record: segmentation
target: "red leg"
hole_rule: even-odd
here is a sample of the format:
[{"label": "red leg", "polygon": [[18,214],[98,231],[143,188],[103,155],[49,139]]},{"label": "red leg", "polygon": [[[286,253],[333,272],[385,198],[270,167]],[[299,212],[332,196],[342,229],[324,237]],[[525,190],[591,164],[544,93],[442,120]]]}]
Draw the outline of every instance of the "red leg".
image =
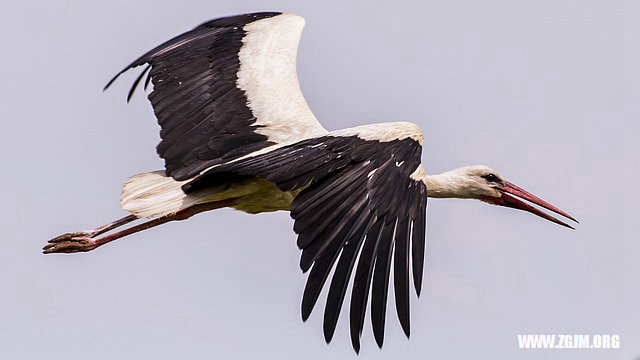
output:
[{"label": "red leg", "polygon": [[[233,205],[233,200],[227,200],[223,201],[198,204],[170,215],[151,220],[135,226],[98,238],[92,237],[137,219],[133,215],[117,220],[88,232],[69,233],[62,235],[50,240],[48,244],[43,248],[43,253],[63,253],[84,252],[92,250],[107,243],[125,236],[157,226],[175,220],[184,220],[198,213]],[[73,236],[77,234],[80,236]]]},{"label": "red leg", "polygon": [[93,230],[93,232],[90,237],[94,237],[109,231],[126,224],[138,219],[139,218],[134,215],[131,215],[124,217],[115,221],[104,225],[97,228]]},{"label": "red leg", "polygon": [[66,233],[58,236],[54,238],[49,241],[51,243],[56,242],[60,242],[65,240],[69,240],[73,238],[78,238],[83,237],[92,238],[96,236],[109,231],[126,224],[138,219],[135,215],[130,215],[114,221],[98,227],[94,229],[82,231]]}]

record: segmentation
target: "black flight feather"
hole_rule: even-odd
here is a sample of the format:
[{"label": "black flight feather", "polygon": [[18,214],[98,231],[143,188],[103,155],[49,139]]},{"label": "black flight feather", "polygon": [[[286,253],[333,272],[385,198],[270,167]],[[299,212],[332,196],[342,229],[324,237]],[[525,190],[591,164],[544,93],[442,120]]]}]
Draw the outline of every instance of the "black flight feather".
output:
[{"label": "black flight feather", "polygon": [[382,347],[384,335],[385,315],[392,262],[394,269],[394,291],[396,299],[396,311],[404,332],[409,335],[409,251],[413,259],[413,276],[417,294],[420,290],[424,251],[424,224],[426,201],[426,185],[409,177],[420,164],[421,147],[416,141],[409,139],[382,142],[351,137],[333,136],[329,134],[278,148],[266,153],[227,163],[210,169],[183,186],[183,190],[187,193],[208,187],[221,174],[232,172],[247,176],[258,176],[274,182],[282,191],[304,188],[291,203],[291,216],[295,220],[294,231],[299,234],[297,244],[302,250],[299,267],[304,271],[311,269],[304,292],[301,308],[302,318],[307,320],[334,265],[335,269],[329,288],[324,314],[324,335],[327,342],[332,339],[351,274],[356,267],[350,306],[350,329],[353,348],[358,352],[369,293],[372,306],[371,318],[376,342]]}]

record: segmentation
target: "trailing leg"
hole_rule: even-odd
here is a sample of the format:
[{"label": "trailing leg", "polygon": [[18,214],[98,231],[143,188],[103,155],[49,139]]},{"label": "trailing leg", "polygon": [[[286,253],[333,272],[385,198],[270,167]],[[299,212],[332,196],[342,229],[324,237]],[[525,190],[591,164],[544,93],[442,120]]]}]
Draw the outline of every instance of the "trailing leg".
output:
[{"label": "trailing leg", "polygon": [[109,231],[138,219],[135,215],[130,215],[98,227],[94,229],[82,231],[65,233],[54,238],[48,241],[51,243],[58,242],[75,238],[84,237],[91,238]]},{"label": "trailing leg", "polygon": [[89,231],[69,233],[61,235],[48,241],[47,245],[43,247],[43,253],[63,253],[86,252],[112,241],[128,235],[154,227],[175,220],[184,220],[198,213],[233,205],[233,200],[224,200],[224,201],[204,203],[195,205],[176,213],[148,221],[114,233],[97,238],[94,237],[137,219],[134,215],[131,215]]}]

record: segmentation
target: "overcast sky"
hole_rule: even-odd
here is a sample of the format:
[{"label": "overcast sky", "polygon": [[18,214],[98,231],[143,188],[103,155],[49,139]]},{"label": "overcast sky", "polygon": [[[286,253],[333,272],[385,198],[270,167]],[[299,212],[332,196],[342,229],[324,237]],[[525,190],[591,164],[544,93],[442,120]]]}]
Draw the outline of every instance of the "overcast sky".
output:
[{"label": "overcast sky", "polygon": [[[2,173],[0,224],[3,245],[0,254],[0,354],[7,359],[208,359],[220,358],[299,359],[356,358],[349,343],[347,316],[341,316],[333,343],[326,345],[322,337],[322,304],[305,324],[300,320],[300,304],[306,276],[298,270],[299,253],[288,212],[251,216],[234,210],[220,210],[130,236],[85,254],[43,256],[40,249],[48,239],[64,232],[90,228],[126,215],[119,207],[120,186],[129,175],[163,168],[155,152],[159,130],[147,99],[138,93],[127,106],[125,95],[135,74],[128,74],[106,93],[100,91],[111,75],[154,46],[210,18],[264,10],[295,12],[308,20],[299,51],[299,76],[308,104],[328,130],[375,122],[408,120],[419,124],[425,136],[423,161],[428,172],[435,173],[464,165],[487,164],[510,180],[577,217],[581,222],[574,232],[525,213],[468,200],[430,200],[423,295],[417,300],[412,290],[411,339],[405,339],[390,303],[384,349],[376,348],[368,318],[360,358],[453,359],[637,359],[640,355],[640,244],[635,231],[638,215],[640,84],[640,4],[636,1],[555,0],[543,1],[330,1],[136,1],[16,1],[4,4],[0,24],[3,37],[2,54],[0,162]],[[517,334],[619,334],[620,350],[518,350]]]}]

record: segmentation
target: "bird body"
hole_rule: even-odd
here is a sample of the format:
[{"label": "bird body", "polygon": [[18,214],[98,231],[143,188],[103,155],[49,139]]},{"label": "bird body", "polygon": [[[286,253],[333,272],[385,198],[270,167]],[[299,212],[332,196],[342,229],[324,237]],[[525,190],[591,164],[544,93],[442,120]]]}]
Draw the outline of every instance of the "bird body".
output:
[{"label": "bird body", "polygon": [[[379,347],[383,343],[387,300],[392,266],[396,311],[403,330],[409,336],[409,282],[412,277],[416,295],[420,295],[424,263],[427,197],[473,198],[489,203],[524,210],[564,226],[569,225],[516,198],[520,198],[574,220],[569,215],[509,182],[490,168],[481,165],[460,168],[437,175],[426,175],[421,161],[423,137],[419,126],[409,122],[381,123],[328,131],[317,121],[301,94],[296,71],[297,46],[305,21],[298,15],[267,12],[241,15],[211,20],[152,49],[127,66],[108,83],[105,89],[121,74],[132,68],[147,65],[134,82],[127,99],[131,97],[146,73],[145,88],[152,82],[154,90],[148,95],[161,129],[157,152],[165,161],[165,169],[133,176],[124,184],[120,204],[130,215],[94,229],[63,234],[50,240],[44,248],[44,253],[65,253],[89,251],[114,240],[170,221],[186,219],[200,212],[229,207],[253,214],[281,210],[290,211],[301,254],[300,268],[309,274],[302,300],[302,319],[308,318],[331,274],[324,315],[324,335],[327,342],[332,339],[343,302],[353,273],[349,318],[352,345],[357,352],[370,296],[372,330]],[[103,236],[98,236],[141,218],[150,218],[147,222]]]},{"label": "bird body", "polygon": [[170,215],[198,204],[233,199],[234,203],[231,207],[252,214],[282,210],[288,211],[294,198],[301,190],[282,191],[273,183],[265,179],[258,177],[245,178],[229,181],[188,194],[184,193],[181,188],[186,182],[177,181],[165,175],[163,170],[134,175],[124,184],[121,199],[121,207],[132,214],[139,218],[154,218]]},{"label": "bird body", "polygon": [[[189,193],[182,192],[182,187],[188,184],[191,180],[177,181],[164,174],[164,170],[135,175],[124,184],[121,199],[121,207],[140,218],[151,218],[169,215],[197,204],[231,199],[235,199],[233,208],[252,214],[282,210],[290,210],[290,205],[297,194],[305,188],[306,184],[298,188],[285,191],[280,190],[275,184],[260,177],[245,177],[238,179],[226,179],[219,184]],[[384,147],[384,143],[408,138],[422,144],[422,135],[419,127],[413,123],[403,122],[371,124],[330,132],[326,132],[319,137],[308,134],[312,136],[302,139],[307,141],[322,137],[341,138],[346,141],[363,140],[375,142]],[[236,162],[263,155],[282,147],[295,145],[297,141],[292,143],[283,142],[246,155],[222,164],[218,164],[204,170],[200,174],[221,166],[230,165]],[[414,180],[425,182],[424,174]],[[423,166],[419,164],[412,172]],[[304,162],[304,154],[300,154]]]}]

